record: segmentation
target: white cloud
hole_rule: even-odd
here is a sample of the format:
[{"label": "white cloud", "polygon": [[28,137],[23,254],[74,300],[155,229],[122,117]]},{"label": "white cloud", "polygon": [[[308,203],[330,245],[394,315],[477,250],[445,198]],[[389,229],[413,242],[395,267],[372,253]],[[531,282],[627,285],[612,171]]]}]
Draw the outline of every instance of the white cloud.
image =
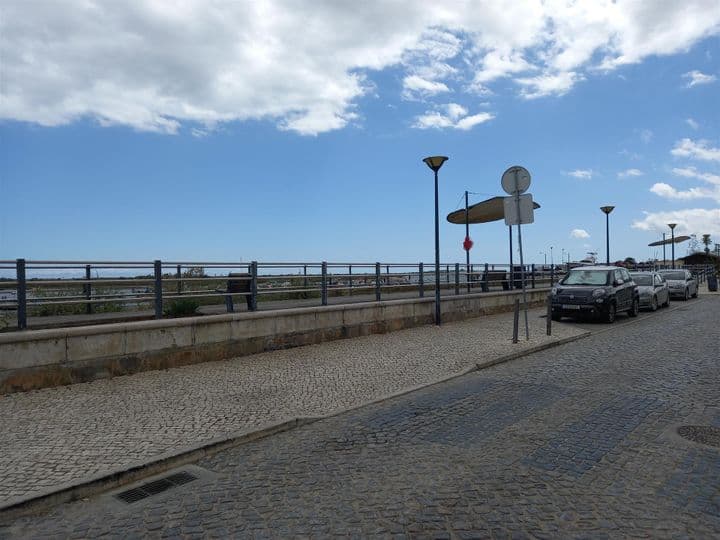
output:
[{"label": "white cloud", "polygon": [[577,169],[572,171],[563,173],[569,176],[580,179],[591,179],[595,173],[589,169]]},{"label": "white cloud", "polygon": [[687,118],[686,121],[686,122],[693,130],[697,130],[699,127],[699,126],[698,122],[691,118]]},{"label": "white cloud", "polygon": [[410,75],[412,76],[405,77],[403,81],[403,87],[406,92],[406,95],[411,95],[414,93],[418,93],[428,95],[433,95],[444,92],[448,92],[450,90],[445,83],[424,79],[416,75]]},{"label": "white cloud", "polygon": [[[38,3],[25,0],[4,0],[0,25],[3,83],[0,89],[0,118],[56,126],[91,117],[101,125],[119,125],[171,134],[187,128],[203,133],[222,123],[255,119],[272,121],[280,128],[311,135],[345,127],[359,117],[358,100],[372,89],[377,72],[393,66],[403,70],[404,93],[424,97],[445,93],[455,86],[469,92],[491,93],[494,81],[510,77],[518,86],[518,94],[527,99],[566,94],[592,70],[610,70],[655,55],[667,55],[687,50],[701,39],[720,33],[720,14],[716,0],[686,0],[682,2],[527,0],[446,5],[430,0],[339,2],[300,0],[269,0],[261,2],[208,2],[200,0],[173,2],[70,0]],[[486,121],[478,115],[461,126]]]},{"label": "white cloud", "polygon": [[716,237],[720,234],[720,208],[712,209],[696,208],[662,212],[644,212],[645,218],[632,222],[632,227],[638,229],[648,231],[664,232],[668,231],[667,223],[677,223],[678,225],[675,231],[675,235],[688,234],[710,234]]},{"label": "white cloud", "polygon": [[590,236],[588,232],[583,229],[573,229],[570,234],[570,237],[578,239],[583,239],[591,237]]},{"label": "white cloud", "polygon": [[714,75],[705,74],[697,70],[693,70],[682,75],[683,78],[688,79],[687,85],[685,86],[689,88],[698,85],[704,84],[708,84],[713,82],[718,78]]},{"label": "white cloud", "polygon": [[671,153],[673,156],[686,157],[708,161],[720,161],[720,148],[715,148],[711,146],[709,141],[703,140],[694,141],[688,138],[684,138],[677,142]]},{"label": "white cloud", "polygon": [[643,175],[644,173],[638,169],[634,168],[633,168],[622,171],[617,174],[619,178],[638,177]]},{"label": "white cloud", "polygon": [[688,167],[684,168],[673,168],[672,171],[675,175],[687,178],[695,178],[700,179],[713,184],[720,185],[720,175],[711,173],[707,173],[698,171],[695,167]]},{"label": "white cloud", "polygon": [[674,168],[673,173],[679,177],[698,179],[710,184],[710,186],[691,187],[685,190],[679,190],[672,186],[666,183],[656,183],[650,189],[651,192],[661,197],[674,200],[711,199],[720,203],[720,175],[702,172],[693,167],[685,168]]},{"label": "white cloud", "polygon": [[420,129],[427,129],[432,128],[439,129],[450,128],[462,130],[468,130],[477,125],[493,119],[495,115],[485,112],[467,116],[468,112],[466,108],[456,103],[451,103],[443,106],[438,110],[430,111],[423,115],[416,117],[412,127]]}]

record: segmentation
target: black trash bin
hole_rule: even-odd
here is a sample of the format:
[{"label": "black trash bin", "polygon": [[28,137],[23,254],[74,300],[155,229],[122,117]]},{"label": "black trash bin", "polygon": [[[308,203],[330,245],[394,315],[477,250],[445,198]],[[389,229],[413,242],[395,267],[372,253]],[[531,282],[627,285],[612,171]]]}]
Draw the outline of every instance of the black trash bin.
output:
[{"label": "black trash bin", "polygon": [[718,279],[716,275],[709,275],[707,279],[708,285],[708,290],[711,292],[717,292],[718,288]]}]

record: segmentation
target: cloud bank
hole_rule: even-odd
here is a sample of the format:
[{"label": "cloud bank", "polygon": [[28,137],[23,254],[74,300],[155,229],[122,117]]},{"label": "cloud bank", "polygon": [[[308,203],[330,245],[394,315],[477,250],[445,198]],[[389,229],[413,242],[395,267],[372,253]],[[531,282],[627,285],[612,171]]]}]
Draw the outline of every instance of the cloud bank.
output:
[{"label": "cloud bank", "polygon": [[[671,2],[537,0],[481,2],[461,1],[442,3],[427,1],[386,2],[379,0],[352,3],[327,0],[272,0],[255,2],[126,0],[122,2],[5,0],[0,25],[0,56],[3,60],[3,81],[0,92],[0,118],[57,127],[87,117],[103,125],[121,125],[147,131],[175,134],[186,125],[202,134],[225,122],[255,119],[272,121],[280,129],[310,135],[340,129],[361,118],[358,101],[373,88],[373,76],[390,66],[402,70],[402,96],[425,99],[451,92],[473,95],[492,92],[494,82],[511,79],[519,98],[532,99],[566,94],[590,72],[607,71],[651,56],[677,53],[720,31],[720,14],[716,0],[691,0]],[[688,85],[706,83],[708,74],[690,74]],[[464,126],[483,122],[480,116],[467,120]]]}]

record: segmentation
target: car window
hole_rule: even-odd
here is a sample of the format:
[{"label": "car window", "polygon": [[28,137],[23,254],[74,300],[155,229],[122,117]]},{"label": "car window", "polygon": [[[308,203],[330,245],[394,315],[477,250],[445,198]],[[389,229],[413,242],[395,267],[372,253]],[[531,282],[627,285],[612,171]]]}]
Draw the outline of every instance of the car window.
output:
[{"label": "car window", "polygon": [[655,274],[654,279],[655,285],[662,285],[662,280],[660,276],[656,275]]},{"label": "car window", "polygon": [[630,275],[626,269],[621,269],[621,273],[625,281],[631,281],[632,279]]},{"label": "car window", "polygon": [[647,274],[631,274],[632,279],[637,285],[644,286],[649,286],[653,284],[652,276]]},{"label": "car window", "polygon": [[619,269],[614,271],[614,279],[617,280],[623,280],[623,277],[621,272]]},{"label": "car window", "polygon": [[602,270],[571,270],[561,281],[560,283],[566,285],[607,285],[609,281],[609,272]]},{"label": "car window", "polygon": [[676,280],[685,280],[685,273],[682,271],[669,271],[662,274],[665,279]]}]

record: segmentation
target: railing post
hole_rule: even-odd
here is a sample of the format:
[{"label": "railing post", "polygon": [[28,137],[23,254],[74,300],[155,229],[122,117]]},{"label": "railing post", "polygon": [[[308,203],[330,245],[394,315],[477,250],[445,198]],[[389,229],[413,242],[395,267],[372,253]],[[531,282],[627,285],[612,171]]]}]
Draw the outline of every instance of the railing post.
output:
[{"label": "railing post", "polygon": [[551,264],[550,273],[550,286],[552,287],[554,283],[554,265]]},{"label": "railing post", "polygon": [[308,288],[307,269],[307,265],[305,265],[303,266],[304,284],[304,288],[306,289]]},{"label": "railing post", "polygon": [[352,280],[352,264],[351,264],[349,265],[348,266],[348,272],[349,292],[350,297],[352,294],[352,285],[353,287]]},{"label": "railing post", "polygon": [[376,275],[375,284],[376,282],[375,291],[376,301],[381,301],[381,266],[379,262],[376,262],[376,266],[375,270]]},{"label": "railing post", "polygon": [[536,287],[535,280],[535,276],[536,268],[535,264],[532,264],[531,267],[531,279],[532,289],[535,289]]},{"label": "railing post", "polygon": [[[91,280],[91,265],[85,265],[85,278],[86,282],[84,286],[84,293],[87,300],[91,300],[92,294],[91,284],[87,281]],[[93,306],[89,301],[86,305],[86,314],[93,314]]]},{"label": "railing post", "polygon": [[321,305],[326,306],[328,302],[327,297],[328,293],[327,288],[327,262],[322,262],[321,269]]},{"label": "railing post", "polygon": [[177,265],[176,271],[177,285],[177,294],[181,296],[183,287],[181,279],[182,275],[182,269],[181,265]]},{"label": "railing post", "polygon": [[419,296],[420,298],[424,297],[424,266],[422,262],[420,262],[418,266],[419,278]]},{"label": "railing post", "polygon": [[455,263],[455,294],[459,296],[460,278],[460,267],[459,263]]},{"label": "railing post", "polygon": [[446,283],[449,284],[450,282],[449,265],[446,265]]},{"label": "railing post", "polygon": [[154,275],[155,317],[157,319],[161,319],[163,315],[162,281],[162,264],[160,260],[154,260]]},{"label": "railing post", "polygon": [[19,330],[23,330],[27,328],[27,309],[26,286],[26,263],[25,259],[16,259],[16,279],[17,283],[16,287],[17,305],[17,325]]},{"label": "railing post", "polygon": [[251,284],[250,290],[251,294],[250,311],[257,311],[257,294],[258,286],[257,288],[258,276],[258,265],[257,261],[252,261],[250,267],[251,280]]}]

